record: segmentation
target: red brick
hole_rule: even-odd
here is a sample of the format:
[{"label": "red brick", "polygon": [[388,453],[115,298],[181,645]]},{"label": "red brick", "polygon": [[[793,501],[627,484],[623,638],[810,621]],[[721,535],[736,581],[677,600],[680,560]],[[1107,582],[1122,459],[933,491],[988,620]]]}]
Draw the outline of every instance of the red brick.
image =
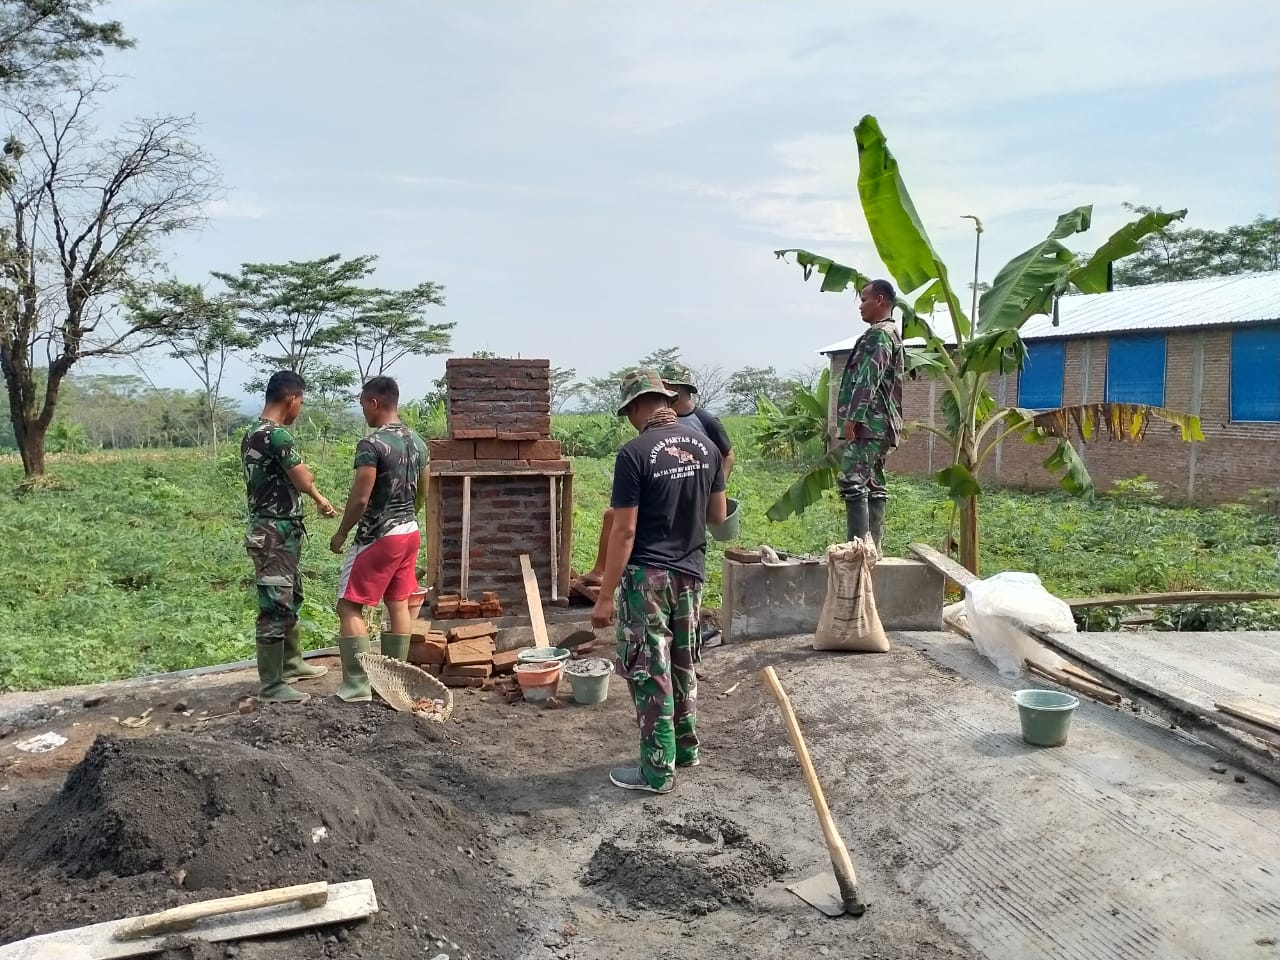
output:
[{"label": "red brick", "polygon": [[467,619],[472,619],[480,616],[480,605],[477,601],[463,601],[459,604],[458,613],[460,618]]},{"label": "red brick", "polygon": [[442,672],[441,677],[474,677],[487,678],[493,673],[493,663],[484,663],[469,665],[447,665]]},{"label": "red brick", "polygon": [[519,458],[532,461],[557,460],[562,457],[562,446],[560,441],[539,439],[535,441],[521,443],[519,449]]},{"label": "red brick", "polygon": [[491,623],[484,623],[460,625],[449,630],[447,634],[449,641],[454,642],[475,639],[492,637],[498,632],[498,628]]},{"label": "red brick", "polygon": [[431,621],[423,619],[415,619],[411,624],[410,634],[412,639],[426,639],[431,632]]},{"label": "red brick", "polygon": [[475,441],[475,459],[482,460],[514,460],[527,459],[520,456],[520,443],[496,439],[487,439]]},{"label": "red brick", "polygon": [[514,669],[515,664],[518,662],[519,649],[513,649],[513,650],[500,652],[495,654],[493,660],[493,670],[494,674],[504,674],[511,673]]},{"label": "red brick", "polygon": [[496,428],[468,427],[455,429],[450,428],[450,439],[479,439],[496,438],[497,434]]},{"label": "red brick", "polygon": [[434,439],[429,441],[428,446],[429,455],[432,460],[466,460],[475,458],[476,441],[466,440],[444,440]]},{"label": "red brick", "polygon": [[408,655],[408,662],[418,665],[444,664],[446,660],[446,644],[425,640],[415,640],[411,642]]},{"label": "red brick", "polygon": [[451,665],[465,665],[491,663],[494,653],[493,640],[485,638],[462,640],[448,645],[446,655],[447,662]]}]

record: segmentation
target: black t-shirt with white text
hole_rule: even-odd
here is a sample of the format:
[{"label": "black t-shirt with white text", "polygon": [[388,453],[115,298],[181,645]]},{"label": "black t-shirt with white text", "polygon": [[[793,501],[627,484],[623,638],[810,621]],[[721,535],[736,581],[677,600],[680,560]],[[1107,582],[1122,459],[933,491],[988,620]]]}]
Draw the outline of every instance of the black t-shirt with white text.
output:
[{"label": "black t-shirt with white text", "polygon": [[616,458],[611,499],[612,508],[637,508],[637,529],[629,564],[666,569],[705,579],[706,517],[710,493],[725,491],[722,456],[706,436],[679,423],[647,430],[623,446]]}]

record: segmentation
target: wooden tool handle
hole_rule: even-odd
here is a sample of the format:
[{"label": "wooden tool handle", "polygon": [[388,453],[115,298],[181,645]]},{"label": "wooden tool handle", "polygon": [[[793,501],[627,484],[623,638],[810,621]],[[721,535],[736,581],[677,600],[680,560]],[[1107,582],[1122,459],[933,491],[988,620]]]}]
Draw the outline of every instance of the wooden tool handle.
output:
[{"label": "wooden tool handle", "polygon": [[305,910],[323,906],[328,900],[329,888],[327,882],[316,882],[189,904],[141,917],[133,924],[116,932],[113,938],[118,941],[129,941],[188,929],[201,920],[216,916],[281,905],[297,901]]},{"label": "wooden tool handle", "polygon": [[803,775],[822,828],[841,895],[847,907],[860,904],[856,889],[856,874],[847,850],[831,815],[791,704],[772,667],[768,666],[761,671],[761,678],[780,708],[787,731],[802,769]]}]

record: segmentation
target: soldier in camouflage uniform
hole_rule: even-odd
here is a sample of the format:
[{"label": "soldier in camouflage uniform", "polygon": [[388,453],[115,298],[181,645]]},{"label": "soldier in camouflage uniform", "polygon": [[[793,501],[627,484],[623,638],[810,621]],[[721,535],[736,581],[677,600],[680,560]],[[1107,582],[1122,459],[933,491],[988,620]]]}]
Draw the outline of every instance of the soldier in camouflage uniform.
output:
[{"label": "soldier in camouflage uniform", "polygon": [[702,587],[705,577],[706,524],[722,522],[727,514],[723,462],[719,450],[705,435],[680,423],[672,406],[675,395],[653,370],[632,370],[622,380],[619,410],[640,433],[617,454],[611,497],[614,519],[600,594],[592,616],[593,625],[600,628],[616,621],[619,671],[626,679],[636,708],[641,737],[640,765],[611,771],[610,782],[625,789],[665,794],[674,788],[676,766],[691,767],[700,763],[696,721],[698,630]]},{"label": "soldier in camouflage uniform", "polygon": [[337,696],[350,703],[372,699],[369,681],[357,655],[370,649],[364,618],[364,607],[385,603],[390,628],[381,634],[381,654],[405,661],[412,638],[408,599],[418,588],[416,569],[422,538],[416,515],[423,507],[426,489],[427,447],[422,439],[400,421],[398,410],[399,387],[391,377],[377,375],[363,386],[360,401],[365,420],[375,431],[358,442],[354,460],[355,474],[340,526],[330,542],[331,551],[342,554],[348,533],[355,527],[355,538],[344,559],[338,588],[339,642],[344,679]]},{"label": "soldier in camouflage uniform", "polygon": [[902,341],[891,316],[897,294],[887,280],[874,280],[861,291],[860,316],[870,327],[857,339],[840,380],[836,416],[842,438],[846,441],[837,486],[846,506],[847,534],[850,539],[871,534],[878,549],[881,545],[888,492],[885,484],[884,461],[890,451],[898,446],[903,428],[902,402],[905,356]]},{"label": "soldier in camouflage uniform", "polygon": [[299,565],[304,530],[301,493],[312,497],[322,516],[334,516],[334,507],[318,492],[311,474],[296,451],[289,427],[301,413],[305,383],[294,371],[275,372],[267,384],[264,408],[256,425],[242,438],[241,457],[248,502],[248,527],[244,543],[254,564],[258,606],[256,633],[257,660],[260,683],[259,699],[268,702],[303,702],[310,698],[290,688],[289,683],[325,675],[325,668],[307,666],[303,661],[298,614],[304,598]]}]

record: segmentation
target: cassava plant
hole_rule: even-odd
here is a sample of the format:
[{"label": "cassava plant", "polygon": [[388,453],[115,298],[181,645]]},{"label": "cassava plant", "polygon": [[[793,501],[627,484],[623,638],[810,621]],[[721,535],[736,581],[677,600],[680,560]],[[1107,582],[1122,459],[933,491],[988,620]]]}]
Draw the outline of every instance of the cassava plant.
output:
[{"label": "cassava plant", "polygon": [[[1199,418],[1160,407],[1125,403],[1083,404],[1039,412],[998,404],[988,386],[991,376],[1021,370],[1027,351],[1018,331],[1032,316],[1057,313],[1058,299],[1069,292],[1097,293],[1106,291],[1109,265],[1139,250],[1143,238],[1184,217],[1186,212],[1148,211],[1116,232],[1090,256],[1076,255],[1063,241],[1090,228],[1092,206],[1080,206],[1060,216],[1047,237],[1006,263],[980,298],[976,318],[967,317],[944,265],[927,235],[876,119],[868,115],[854,128],[859,162],[858,193],[872,239],[881,260],[905,296],[898,299],[904,338],[924,341],[906,348],[908,373],[936,378],[942,383],[942,425],[912,422],[907,430],[929,430],[953,450],[952,464],[934,474],[959,511],[961,562],[977,574],[979,553],[978,503],[980,467],[996,448],[1011,437],[1054,446],[1042,466],[1061,475],[1061,487],[1081,496],[1093,492],[1092,480],[1071,440],[1075,434],[1085,443],[1104,433],[1114,440],[1139,441],[1153,418],[1177,424],[1184,441],[1203,440]],[[834,481],[843,448],[842,443],[815,464],[768,510],[768,518],[778,522],[815,504]],[[860,291],[871,278],[855,269],[803,249],[775,250],[781,260],[793,254],[807,279],[815,272],[822,277],[822,292]],[[937,334],[929,321],[941,314],[950,320],[950,344]]]}]

